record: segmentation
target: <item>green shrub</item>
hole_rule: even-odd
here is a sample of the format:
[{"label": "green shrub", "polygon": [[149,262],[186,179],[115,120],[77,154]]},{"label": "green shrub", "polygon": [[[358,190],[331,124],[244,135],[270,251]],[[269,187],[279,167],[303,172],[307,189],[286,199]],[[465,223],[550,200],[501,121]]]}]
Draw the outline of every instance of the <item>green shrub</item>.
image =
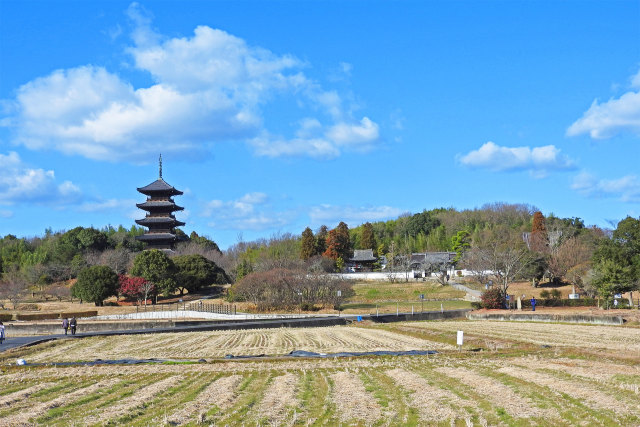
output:
[{"label": "green shrub", "polygon": [[545,289],[540,292],[540,298],[549,299],[550,297],[551,296],[549,291]]},{"label": "green shrub", "polygon": [[560,299],[562,298],[562,294],[560,290],[556,289],[552,289],[550,294],[552,299]]}]

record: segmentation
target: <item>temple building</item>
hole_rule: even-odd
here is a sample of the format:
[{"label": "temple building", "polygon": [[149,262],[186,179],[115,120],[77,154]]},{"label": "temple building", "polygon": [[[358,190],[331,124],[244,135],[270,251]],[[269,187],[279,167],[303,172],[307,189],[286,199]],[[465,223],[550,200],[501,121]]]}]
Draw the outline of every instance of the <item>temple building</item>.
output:
[{"label": "temple building", "polygon": [[134,222],[149,229],[144,234],[135,238],[148,244],[146,249],[155,249],[167,251],[173,250],[174,244],[177,240],[175,227],[184,226],[185,223],[177,220],[172,212],[183,210],[184,208],[176,205],[172,197],[176,195],[181,195],[184,193],[165,182],[162,176],[162,158],[160,155],[159,162],[159,178],[145,187],[137,188],[137,191],[147,196],[147,200],[143,203],[136,204],[137,208],[147,211],[145,218]]}]

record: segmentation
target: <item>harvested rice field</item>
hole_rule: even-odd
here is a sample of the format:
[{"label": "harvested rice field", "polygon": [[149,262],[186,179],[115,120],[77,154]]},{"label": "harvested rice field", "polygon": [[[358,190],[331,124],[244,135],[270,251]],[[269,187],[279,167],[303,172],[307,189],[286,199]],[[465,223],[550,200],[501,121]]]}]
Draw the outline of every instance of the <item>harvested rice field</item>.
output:
[{"label": "harvested rice field", "polygon": [[504,343],[527,343],[540,346],[548,346],[568,348],[575,348],[592,351],[614,352],[640,358],[640,328],[616,326],[541,323],[529,322],[471,321],[448,321],[446,322],[405,322],[392,325],[391,330],[399,332],[423,332],[432,333],[439,332],[447,336],[461,329],[466,334],[477,339],[479,344],[484,340],[498,340]]},{"label": "harvested rice field", "polygon": [[[304,329],[287,329],[91,338],[43,344],[1,354],[0,375],[0,426],[29,425],[243,425],[248,426],[359,425],[440,425],[444,426],[499,425],[598,425],[640,425],[640,360],[617,356],[617,349],[595,356],[578,345],[544,348],[524,336],[510,335],[506,347],[477,350],[467,345],[459,352],[455,345],[455,335],[443,326],[450,323],[454,332],[461,323],[475,347],[478,337],[472,335],[470,325],[492,323],[502,327],[519,324],[488,322],[419,322],[411,323]],[[283,354],[295,349],[325,352],[424,349],[436,349],[438,354],[426,356],[383,356],[315,359],[267,358],[239,360],[214,359],[222,354]],[[122,358],[126,358],[163,357],[186,360],[158,364],[73,366],[9,366],[17,357],[44,362]],[[635,336],[640,330],[632,328],[602,327]],[[568,335],[577,325],[546,325],[558,327]],[[186,362],[201,357],[208,361],[196,363]]]},{"label": "harvested rice field", "polygon": [[454,345],[414,337],[389,331],[357,327],[335,326],[323,328],[286,328],[228,331],[196,332],[95,337],[78,340],[61,340],[40,346],[38,350],[25,356],[30,362],[66,362],[83,360],[137,358],[135,359],[158,358],[186,359],[217,358],[230,354],[237,355],[282,355],[297,349],[322,353],[380,351],[432,350],[454,349]]}]

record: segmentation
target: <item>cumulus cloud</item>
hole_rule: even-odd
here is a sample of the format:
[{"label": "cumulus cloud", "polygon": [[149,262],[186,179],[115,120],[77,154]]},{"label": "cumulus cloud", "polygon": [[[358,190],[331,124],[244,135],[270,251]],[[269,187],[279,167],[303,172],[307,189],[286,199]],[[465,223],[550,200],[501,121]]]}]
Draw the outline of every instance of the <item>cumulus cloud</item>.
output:
[{"label": "cumulus cloud", "polygon": [[628,202],[635,203],[640,202],[640,179],[634,175],[629,175],[616,179],[600,179],[590,173],[582,172],[574,178],[571,188],[584,196],[600,198],[608,197],[617,199],[623,202]]},{"label": "cumulus cloud", "polygon": [[[567,136],[573,136],[584,134],[589,134],[592,139],[607,139],[622,133],[630,133],[640,137],[640,91],[629,90],[618,98],[612,98],[605,102],[600,103],[597,99],[593,101],[589,109],[567,129]],[[631,78],[631,89],[640,89],[640,72],[639,72]]]},{"label": "cumulus cloud", "polygon": [[318,120],[306,118],[301,121],[295,137],[290,139],[264,132],[250,141],[258,154],[270,157],[277,157],[282,155],[293,156],[308,156],[316,158],[334,158],[340,155],[343,147],[358,151],[366,151],[372,148],[379,139],[379,126],[365,116],[359,123],[338,123],[326,129],[322,126]]},{"label": "cumulus cloud", "polygon": [[388,206],[363,206],[359,207],[349,206],[340,206],[325,204],[310,208],[309,215],[313,226],[336,224],[340,221],[344,221],[350,226],[357,226],[368,221],[379,221],[394,218],[403,213],[403,210]]},{"label": "cumulus cloud", "polygon": [[[135,26],[131,35],[134,44],[127,49],[135,67],[151,76],[153,84],[137,88],[117,74],[99,66],[87,65],[55,71],[25,84],[18,89],[16,98],[10,102],[11,112],[1,123],[13,131],[13,142],[35,149],[53,149],[69,154],[79,154],[91,159],[141,161],[160,151],[199,158],[211,150],[211,144],[229,141],[244,141],[252,145],[258,155],[272,156],[305,155],[316,157],[335,157],[345,150],[359,150],[371,148],[379,139],[379,126],[368,117],[355,118],[338,91],[327,90],[304,74],[303,69],[309,65],[291,55],[280,55],[263,48],[250,46],[242,39],[224,31],[206,26],[197,26],[190,37],[166,38],[152,28],[149,15],[134,3],[127,11]],[[300,130],[290,129],[290,136],[273,136],[263,114],[265,106],[274,109],[290,101],[301,116],[318,123],[310,136],[298,136]]]},{"label": "cumulus cloud", "polygon": [[542,177],[547,175],[550,171],[567,170],[574,168],[574,162],[566,156],[560,153],[561,150],[552,145],[537,147],[508,147],[500,146],[490,141],[481,146],[478,150],[474,150],[465,155],[458,157],[458,161],[464,166],[487,169],[493,171],[529,171],[534,177]]},{"label": "cumulus cloud", "polygon": [[10,152],[6,155],[0,154],[0,204],[12,204],[26,202],[60,206],[76,202],[82,197],[79,188],[70,181],[65,181],[61,183],[57,181],[53,170],[48,170],[31,168],[24,164],[16,152]]},{"label": "cumulus cloud", "polygon": [[238,199],[226,201],[220,200],[212,200],[207,203],[203,212],[203,216],[213,218],[207,225],[220,229],[228,230],[232,229],[251,230],[257,231],[282,227],[289,224],[293,217],[293,212],[274,212],[272,208],[269,204],[269,198],[265,193],[257,192],[248,193]]}]

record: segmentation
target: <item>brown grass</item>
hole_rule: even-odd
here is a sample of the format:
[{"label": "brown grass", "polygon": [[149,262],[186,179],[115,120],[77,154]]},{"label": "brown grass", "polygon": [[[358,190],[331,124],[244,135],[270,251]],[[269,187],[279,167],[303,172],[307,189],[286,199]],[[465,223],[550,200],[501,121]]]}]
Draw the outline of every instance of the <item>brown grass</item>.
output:
[{"label": "brown grass", "polygon": [[346,422],[358,420],[366,425],[371,425],[377,420],[381,418],[382,412],[381,407],[373,396],[367,391],[357,374],[344,371],[331,374],[330,377],[333,382],[332,396],[332,400],[335,405],[341,421]]},{"label": "brown grass", "polygon": [[192,419],[194,414],[200,415],[204,413],[215,405],[222,410],[224,410],[232,406],[237,397],[237,395],[235,391],[242,381],[242,376],[238,375],[230,375],[217,379],[208,386],[192,401],[187,404],[179,411],[171,415],[168,421],[171,423],[181,425],[187,423]]}]

